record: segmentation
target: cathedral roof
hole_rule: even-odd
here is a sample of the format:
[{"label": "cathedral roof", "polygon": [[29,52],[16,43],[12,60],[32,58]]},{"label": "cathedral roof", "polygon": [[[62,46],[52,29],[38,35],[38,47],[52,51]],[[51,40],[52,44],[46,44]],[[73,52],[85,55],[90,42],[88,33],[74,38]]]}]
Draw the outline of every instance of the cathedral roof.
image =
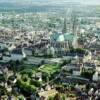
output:
[{"label": "cathedral roof", "polygon": [[75,38],[77,37],[73,34],[69,33],[59,34],[61,33],[55,33],[53,34],[52,34],[50,38],[51,38],[51,41],[63,42],[66,41],[73,41],[74,37]]}]

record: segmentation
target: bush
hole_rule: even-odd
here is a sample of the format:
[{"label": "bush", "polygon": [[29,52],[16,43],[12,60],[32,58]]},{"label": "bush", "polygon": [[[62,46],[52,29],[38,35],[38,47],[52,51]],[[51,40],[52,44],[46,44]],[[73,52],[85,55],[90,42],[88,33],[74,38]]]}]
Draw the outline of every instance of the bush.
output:
[{"label": "bush", "polygon": [[23,81],[26,82],[28,81],[28,76],[27,75],[23,75],[22,78]]},{"label": "bush", "polygon": [[69,94],[68,97],[75,97],[75,94]]},{"label": "bush", "polygon": [[92,80],[93,74],[96,72],[92,70],[86,70],[82,72],[81,75],[82,77],[87,78],[91,80]]},{"label": "bush", "polygon": [[71,63],[71,60],[63,60],[61,64],[59,64],[60,67],[65,65]]},{"label": "bush", "polygon": [[22,74],[26,74],[30,77],[31,77],[33,73],[32,70],[33,69],[25,69],[20,72]]},{"label": "bush", "polygon": [[5,95],[6,91],[5,87],[1,86],[0,87],[0,95]]},{"label": "bush", "polygon": [[36,91],[36,87],[27,83],[20,80],[17,81],[17,86],[22,89],[28,92],[29,93],[35,92]]},{"label": "bush", "polygon": [[24,100],[24,96],[20,95],[18,98],[18,100]]},{"label": "bush", "polygon": [[49,75],[46,73],[42,73],[42,79],[44,82],[48,82],[49,80]]},{"label": "bush", "polygon": [[0,82],[5,81],[5,79],[4,75],[0,75]]},{"label": "bush", "polygon": [[54,100],[54,98],[53,97],[49,97],[48,100]]},{"label": "bush", "polygon": [[86,52],[86,50],[81,48],[77,48],[77,49],[72,48],[71,50],[70,48],[70,52],[73,53],[85,54]]},{"label": "bush", "polygon": [[39,87],[43,84],[40,82],[35,80],[31,80],[30,83],[32,85],[37,86],[35,87]]}]

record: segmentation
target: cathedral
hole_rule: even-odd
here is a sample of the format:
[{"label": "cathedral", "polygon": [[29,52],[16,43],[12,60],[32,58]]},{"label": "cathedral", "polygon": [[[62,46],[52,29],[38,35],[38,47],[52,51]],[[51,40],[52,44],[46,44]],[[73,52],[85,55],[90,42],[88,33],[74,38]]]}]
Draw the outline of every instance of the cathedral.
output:
[{"label": "cathedral", "polygon": [[53,32],[55,33],[51,34],[50,39],[50,48],[51,46],[54,50],[52,51],[56,51],[55,52],[58,56],[62,56],[66,55],[66,52],[71,48],[78,48],[77,38],[78,40],[77,31],[77,27],[75,23],[75,20],[73,20],[72,25],[72,30],[71,28],[72,32],[68,33],[70,32],[67,32],[67,25],[66,21],[67,21],[65,17],[64,21],[64,25],[61,33],[57,32]]}]

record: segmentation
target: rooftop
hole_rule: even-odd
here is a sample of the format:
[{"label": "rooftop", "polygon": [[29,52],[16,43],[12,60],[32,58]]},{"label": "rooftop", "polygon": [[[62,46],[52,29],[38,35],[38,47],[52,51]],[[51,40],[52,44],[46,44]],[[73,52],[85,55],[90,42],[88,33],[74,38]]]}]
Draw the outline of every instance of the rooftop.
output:
[{"label": "rooftop", "polygon": [[73,41],[74,38],[78,38],[73,34],[67,33],[62,34],[60,33],[56,33],[52,34],[50,38],[51,38],[52,41],[62,42],[65,41]]},{"label": "rooftop", "polygon": [[12,54],[21,54],[22,56],[22,49],[18,48],[20,49],[14,49],[12,52]]}]

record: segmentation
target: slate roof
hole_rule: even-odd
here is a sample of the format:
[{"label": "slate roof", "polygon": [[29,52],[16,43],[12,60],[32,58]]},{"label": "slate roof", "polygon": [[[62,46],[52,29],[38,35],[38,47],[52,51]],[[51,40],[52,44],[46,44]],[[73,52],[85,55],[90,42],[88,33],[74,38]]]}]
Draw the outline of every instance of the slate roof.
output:
[{"label": "slate roof", "polygon": [[12,52],[12,54],[16,54],[23,55],[22,50],[23,49],[14,49]]},{"label": "slate roof", "polygon": [[76,56],[80,57],[84,57],[84,54],[74,53],[67,52],[66,55],[67,56],[75,57]]}]

